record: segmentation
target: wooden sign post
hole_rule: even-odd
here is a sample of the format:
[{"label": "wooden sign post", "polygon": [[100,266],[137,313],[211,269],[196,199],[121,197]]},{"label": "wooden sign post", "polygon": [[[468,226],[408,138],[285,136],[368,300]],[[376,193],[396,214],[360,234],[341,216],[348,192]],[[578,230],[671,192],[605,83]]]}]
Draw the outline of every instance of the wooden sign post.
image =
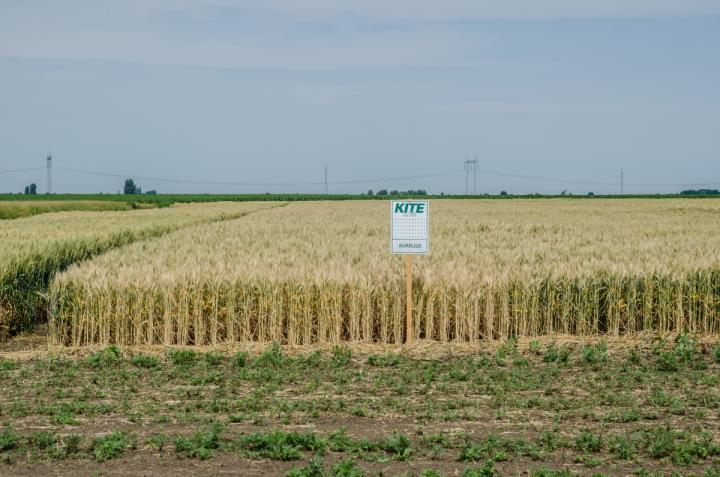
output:
[{"label": "wooden sign post", "polygon": [[407,200],[405,201],[391,201],[391,254],[406,254],[406,324],[405,343],[412,343],[414,336],[413,307],[413,254],[424,255],[429,254],[429,201]]},{"label": "wooden sign post", "polygon": [[413,260],[413,255],[406,255],[406,311],[406,343],[411,343],[413,340],[413,300],[412,296]]}]

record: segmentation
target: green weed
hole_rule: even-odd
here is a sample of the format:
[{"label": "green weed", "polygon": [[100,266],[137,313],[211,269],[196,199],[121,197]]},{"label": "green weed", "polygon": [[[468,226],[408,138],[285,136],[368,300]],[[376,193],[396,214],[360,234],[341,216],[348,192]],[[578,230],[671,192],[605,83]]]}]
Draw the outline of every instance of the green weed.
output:
[{"label": "green weed", "polygon": [[95,460],[100,461],[100,462],[120,457],[126,449],[134,447],[133,443],[128,436],[121,432],[115,431],[109,435],[96,438],[93,442],[91,447]]},{"label": "green weed", "polygon": [[350,363],[352,356],[352,351],[348,347],[344,346],[339,346],[335,345],[333,349],[332,355],[330,360],[332,365],[336,367],[342,367],[346,366]]},{"label": "green weed", "polygon": [[144,368],[155,368],[159,366],[160,362],[158,358],[154,356],[146,355],[134,355],[131,361],[134,366]]},{"label": "green weed", "polygon": [[462,477],[493,477],[498,475],[494,467],[494,464],[492,460],[488,460],[479,468],[468,468],[463,471]]},{"label": "green weed", "polygon": [[368,356],[367,360],[367,364],[371,366],[378,367],[394,367],[399,365],[401,361],[399,356],[396,354],[385,354],[383,355],[373,354]]},{"label": "green weed", "polygon": [[332,467],[331,474],[334,477],[364,477],[366,474],[364,470],[358,466],[356,462],[350,459],[346,459],[337,463]]},{"label": "green weed", "polygon": [[216,423],[206,430],[202,430],[196,433],[191,437],[177,437],[174,441],[176,452],[184,454],[188,457],[203,460],[210,459],[213,455],[213,450],[220,448],[220,435],[223,429],[222,424]]},{"label": "green weed", "polygon": [[100,368],[108,367],[117,365],[122,359],[122,353],[118,347],[114,346],[110,346],[102,351],[94,353],[89,357],[87,362],[91,367]]},{"label": "green weed", "polygon": [[170,349],[168,353],[169,358],[173,365],[178,366],[183,366],[187,367],[192,366],[196,362],[198,358],[198,354],[194,350],[188,349]]},{"label": "green weed", "polygon": [[20,440],[20,436],[15,433],[11,427],[7,426],[0,432],[0,451],[8,451],[16,448]]},{"label": "green weed", "polygon": [[248,360],[249,354],[246,352],[238,352],[233,355],[233,356],[231,361],[233,366],[236,368],[244,368],[246,365]]},{"label": "green weed", "polygon": [[283,353],[281,346],[278,343],[274,342],[268,349],[256,358],[253,364],[256,367],[282,368],[289,362]]},{"label": "green weed", "polygon": [[278,460],[297,460],[303,458],[302,451],[312,451],[318,453],[325,453],[329,442],[313,433],[282,432],[278,430],[274,430],[264,433],[255,433],[239,438],[237,442],[239,448],[251,456],[256,456]]},{"label": "green weed", "polygon": [[209,352],[204,355],[205,360],[208,365],[213,366],[217,366],[221,364],[225,361],[226,357],[223,353],[212,351],[214,352]]},{"label": "green weed", "polygon": [[286,473],[286,477],[324,477],[327,475],[324,470],[322,460],[319,456],[315,456],[308,462],[307,466],[300,468],[296,468],[292,469]]}]

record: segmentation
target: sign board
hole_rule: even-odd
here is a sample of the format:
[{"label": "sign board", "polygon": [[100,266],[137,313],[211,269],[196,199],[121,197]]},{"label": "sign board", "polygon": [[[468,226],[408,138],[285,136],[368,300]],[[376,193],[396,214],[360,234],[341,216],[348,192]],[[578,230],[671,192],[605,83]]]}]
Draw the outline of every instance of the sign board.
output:
[{"label": "sign board", "polygon": [[391,201],[391,254],[429,254],[429,201],[425,200],[398,200],[396,201]]}]

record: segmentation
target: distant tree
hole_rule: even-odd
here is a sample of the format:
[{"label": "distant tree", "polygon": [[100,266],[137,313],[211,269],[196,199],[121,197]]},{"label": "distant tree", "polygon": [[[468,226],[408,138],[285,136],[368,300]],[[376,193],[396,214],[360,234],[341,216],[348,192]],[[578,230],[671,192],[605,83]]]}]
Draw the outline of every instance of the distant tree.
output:
[{"label": "distant tree", "polygon": [[694,190],[690,189],[692,190],[685,190],[681,192],[681,195],[718,195],[720,194],[720,190],[716,189],[700,189]]},{"label": "distant tree", "polygon": [[562,196],[566,196],[568,195],[568,191],[567,190],[563,190],[560,195]]},{"label": "distant tree", "polygon": [[25,195],[29,195],[29,186],[25,186],[24,193]]},{"label": "distant tree", "polygon": [[386,196],[388,195],[388,191],[386,189],[382,189],[378,191],[376,195],[381,196]]},{"label": "distant tree", "polygon": [[146,195],[157,195],[157,191],[155,190],[150,190],[145,192]]},{"label": "distant tree", "polygon": [[369,189],[367,193],[368,196],[373,196],[374,194],[372,189]]},{"label": "distant tree", "polygon": [[28,186],[25,187],[24,192],[25,195],[37,195],[37,185],[34,183],[33,183]]},{"label": "distant tree", "polygon": [[590,193],[589,191],[587,195],[589,196],[593,196],[595,195],[594,192],[591,191]]},{"label": "distant tree", "polygon": [[138,193],[138,188],[135,184],[133,179],[132,178],[128,178],[127,180],[126,178],[124,185],[124,190],[123,188],[124,194],[130,195]]},{"label": "distant tree", "polygon": [[506,196],[509,194],[504,190],[503,189],[500,193],[501,196]]},{"label": "distant tree", "polygon": [[397,190],[392,190],[391,192],[390,190],[390,195],[399,195],[400,192]]}]

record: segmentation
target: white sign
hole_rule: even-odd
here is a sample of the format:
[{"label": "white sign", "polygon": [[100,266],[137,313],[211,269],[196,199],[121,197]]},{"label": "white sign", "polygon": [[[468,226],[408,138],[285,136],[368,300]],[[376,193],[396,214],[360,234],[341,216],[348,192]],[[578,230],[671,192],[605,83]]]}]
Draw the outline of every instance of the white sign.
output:
[{"label": "white sign", "polygon": [[429,201],[417,200],[401,200],[399,201],[391,201],[391,254],[429,254]]}]

